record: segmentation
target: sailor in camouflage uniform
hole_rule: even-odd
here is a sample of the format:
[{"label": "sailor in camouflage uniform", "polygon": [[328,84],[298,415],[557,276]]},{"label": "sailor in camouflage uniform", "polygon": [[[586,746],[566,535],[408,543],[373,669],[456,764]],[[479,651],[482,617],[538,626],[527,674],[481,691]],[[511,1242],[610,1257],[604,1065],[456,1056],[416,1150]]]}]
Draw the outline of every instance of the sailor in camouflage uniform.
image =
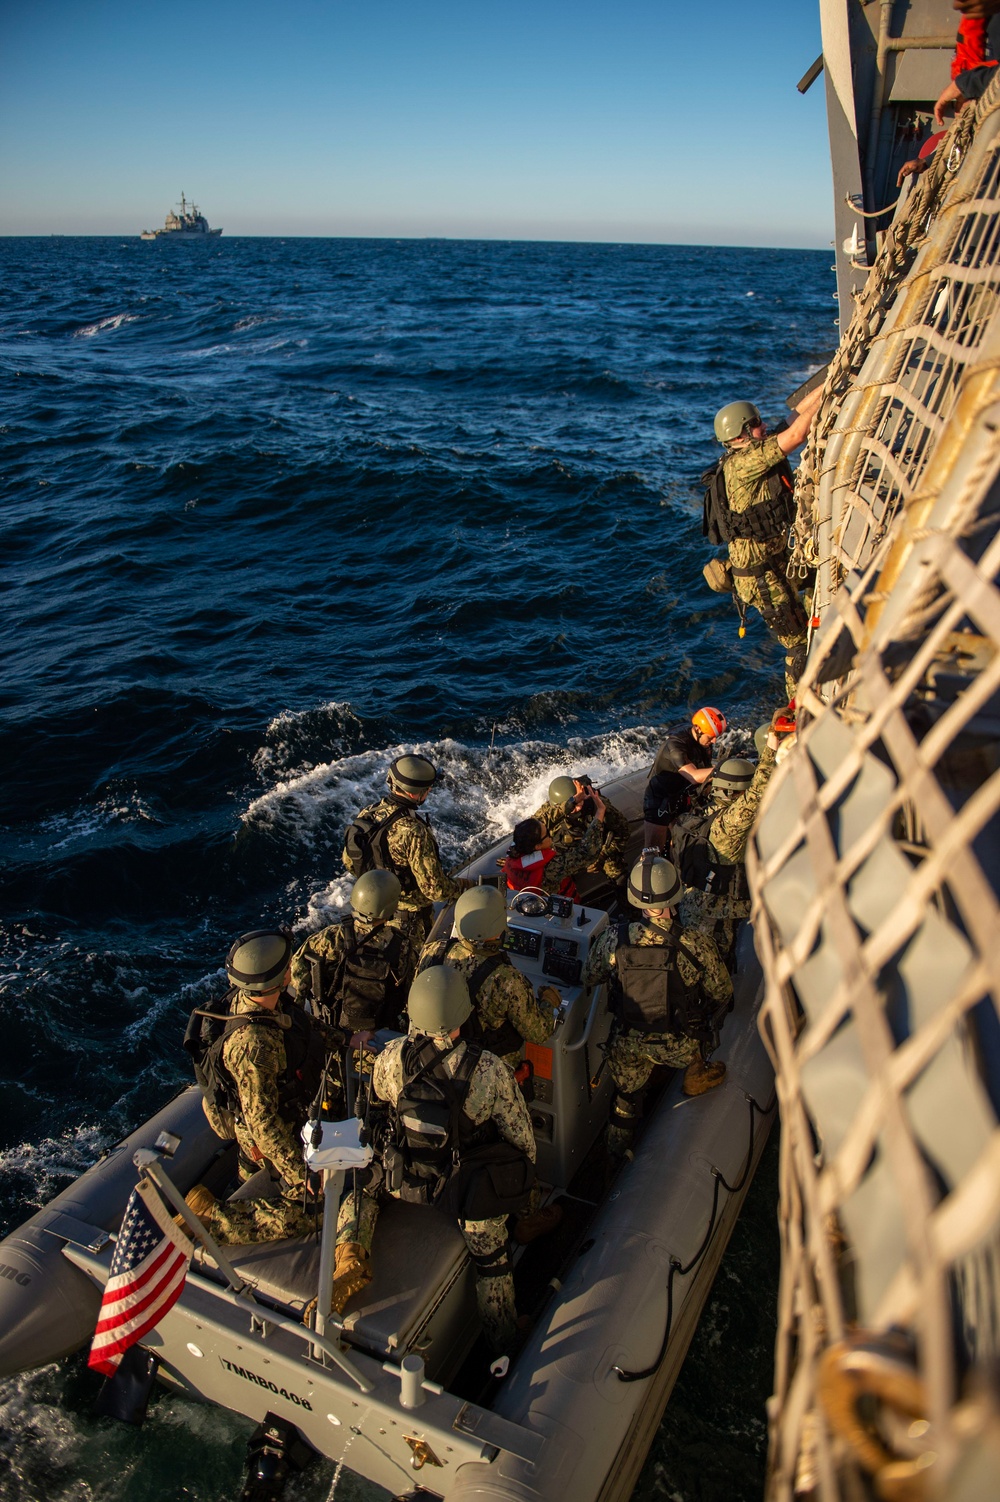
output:
[{"label": "sailor in camouflage uniform", "polygon": [[396,916],[402,887],[392,872],[376,869],[359,876],[351,892],[351,913],[307,939],[292,960],[292,981],[299,1002],[308,1003],[322,1020],[334,1022],[354,1033],[377,1031],[384,1027],[397,1028],[420,953],[412,928]]},{"label": "sailor in camouflage uniform", "polygon": [[[427,939],[433,920],[433,902],[452,902],[471,884],[465,878],[450,878],[443,870],[436,841],[428,821],[417,813],[437,778],[437,771],[427,759],[418,755],[397,757],[390,765],[387,774],[389,793],[375,804],[367,806],[357,817],[357,821],[368,820],[385,829],[370,842],[370,864],[392,871],[400,881],[402,889],[397,918],[409,926],[418,947]],[[349,847],[345,842],[344,863],[350,874],[361,875],[369,866],[358,869]]]},{"label": "sailor in camouflage uniform", "polygon": [[[475,1268],[477,1301],[482,1328],[495,1355],[512,1354],[517,1335],[513,1275],[509,1256],[506,1216],[482,1220],[458,1220]],[[442,1056],[441,1068],[452,1078],[459,1071],[468,1045],[460,1037],[460,1027],[472,1011],[465,980],[447,966],[436,966],[418,976],[409,992],[410,1040],[431,1040]],[[460,1111],[473,1128],[492,1124],[501,1139],[516,1147],[533,1163],[537,1153],[527,1107],[509,1068],[499,1059],[484,1050],[473,1068]],[[379,1207],[379,1195],[386,1192],[381,1173],[375,1173],[361,1193],[346,1193],[340,1208],[332,1306],[341,1313],[349,1299],[371,1280],[370,1256]],[[393,1039],[376,1059],[372,1079],[372,1102],[394,1107],[407,1084],[403,1055],[406,1038]]]},{"label": "sailor in camouflage uniform", "polygon": [[554,1032],[561,996],[553,986],[542,986],[537,997],[529,979],[515,967],[502,946],[507,929],[506,905],[502,894],[492,886],[477,886],[462,895],[455,907],[454,927],[457,937],[429,941],[421,955],[417,972],[444,963],[465,977],[474,1011],[468,1023],[463,1026],[462,1036],[481,1045],[513,1068],[519,1061],[524,1041],[540,1044],[547,1042]]},{"label": "sailor in camouflage uniform", "polygon": [[[583,970],[582,984],[591,987],[607,982],[612,1008],[617,1013],[606,1058],[616,1087],[606,1139],[610,1152],[618,1157],[630,1147],[641,1115],[643,1100],[652,1071],[658,1064],[685,1069],[684,1094],[694,1096],[716,1087],[725,1076],[725,1065],[702,1060],[702,1044],[731,1002],[733,991],[731,979],[711,937],[682,927],[670,911],[678,905],[684,890],[671,863],[649,851],[632,869],[627,886],[631,903],[642,910],[642,920],[607,927],[591,948]],[[628,954],[630,974],[635,949],[664,948],[673,951],[637,1001],[630,991],[631,982],[622,976],[621,955]],[[675,995],[691,1024],[687,1030],[668,1031],[654,1019],[676,1015],[666,1009]]]},{"label": "sailor in camouflage uniform", "polygon": [[263,1167],[281,1182],[277,1197],[219,1202],[204,1185],[196,1185],[186,1201],[219,1242],[242,1244],[304,1236],[315,1230],[322,1206],[309,1184],[300,1133],[321,1080],[326,1050],[344,1048],[350,1034],[309,1017],[285,989],[290,977],[291,942],[285,933],[260,932],[242,937],[230,951],[226,969],[236,988],[229,1007],[229,1018],[247,1021],[227,1027],[220,1055],[222,1070],[235,1087],[240,1106],[233,1116],[205,1102],[205,1110],[214,1131],[225,1140],[236,1140],[240,1153],[240,1176],[245,1180]]},{"label": "sailor in camouflage uniform", "polygon": [[[713,937],[725,958],[732,960],[739,923],[750,915],[751,901],[745,875],[746,849],[763,793],[773,772],[779,739],[770,728],[756,768],[743,758],[730,758],[717,769],[706,806],[681,816],[672,830],[672,852],[686,888],[679,915],[684,925]],[[688,844],[686,839],[689,825],[696,838]]]},{"label": "sailor in camouflage uniform", "polygon": [[[557,852],[570,849],[582,840],[595,811],[589,782],[560,775],[549,784],[547,800],[530,816],[539,822]],[[625,850],[630,831],[628,819],[608,800],[604,798],[605,814],[602,829],[602,841],[596,860],[589,863],[587,869],[602,870],[612,883],[619,884],[626,875]]]},{"label": "sailor in camouflage uniform", "polygon": [[747,606],[755,608],[785,651],[785,684],[791,699],[806,659],[808,622],[801,602],[787,575],[789,526],[794,518],[791,471],[786,457],[804,442],[823,393],[820,387],[801,402],[796,419],[782,431],[769,436],[756,407],[748,402],[734,402],[720,410],[715,419],[715,435],[726,447],[723,469],[728,506],[736,528],[750,535],[732,536],[728,544],[734,591],[744,614]]}]

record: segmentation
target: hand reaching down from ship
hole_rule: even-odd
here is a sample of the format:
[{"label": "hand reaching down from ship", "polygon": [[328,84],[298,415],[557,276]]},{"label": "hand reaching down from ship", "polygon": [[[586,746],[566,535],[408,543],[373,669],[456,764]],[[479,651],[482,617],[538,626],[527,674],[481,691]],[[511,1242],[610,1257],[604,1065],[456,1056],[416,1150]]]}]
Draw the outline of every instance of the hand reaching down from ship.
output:
[{"label": "hand reaching down from ship", "polygon": [[912,176],[916,178],[928,169],[930,165],[930,158],[925,159],[913,158],[904,163],[899,172],[896,181],[897,188],[902,188],[907,177]]},{"label": "hand reaching down from ship", "polygon": [[[957,115],[968,101],[956,81],[952,81],[944,89],[935,104],[933,113],[935,121],[939,127],[945,125],[945,112],[952,104]],[[907,163],[901,171],[901,179],[905,170],[913,164]],[[897,184],[901,186],[901,181]]]}]

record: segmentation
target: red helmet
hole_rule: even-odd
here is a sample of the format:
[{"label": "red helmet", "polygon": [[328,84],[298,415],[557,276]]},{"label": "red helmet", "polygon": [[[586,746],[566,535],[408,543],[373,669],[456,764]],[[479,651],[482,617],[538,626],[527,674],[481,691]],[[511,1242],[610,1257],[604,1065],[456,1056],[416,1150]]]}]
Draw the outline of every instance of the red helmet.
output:
[{"label": "red helmet", "polygon": [[704,706],[695,712],[692,718],[692,726],[712,739],[716,738],[726,730],[727,724],[725,716],[716,707]]}]

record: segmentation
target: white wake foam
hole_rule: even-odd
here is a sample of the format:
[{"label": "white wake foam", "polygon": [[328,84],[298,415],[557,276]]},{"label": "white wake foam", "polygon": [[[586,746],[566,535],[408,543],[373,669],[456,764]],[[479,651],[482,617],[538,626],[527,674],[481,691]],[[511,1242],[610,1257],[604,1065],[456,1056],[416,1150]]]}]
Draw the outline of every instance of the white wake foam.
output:
[{"label": "white wake foam", "polygon": [[450,739],[383,746],[308,765],[288,775],[274,775],[273,768],[284,761],[283,732],[294,741],[298,716],[282,715],[268,726],[268,743],[255,760],[259,773],[274,776],[270,786],[250,803],[242,817],[247,829],[265,830],[299,845],[303,852],[321,858],[330,869],[317,873],[295,928],[311,932],[346,910],[353,881],[343,874],[340,857],[344,827],[361,808],[377,800],[384,793],[386,768],[396,756],[413,751],[430,758],[442,775],[424,807],[434,827],[446,868],[457,867],[510,831],[514,824],[544,802],[550,781],[557,775],[587,773],[599,786],[648,765],[663,731],[650,727],[612,731],[589,737],[569,737],[563,745],[541,740],[498,746],[491,752]]}]

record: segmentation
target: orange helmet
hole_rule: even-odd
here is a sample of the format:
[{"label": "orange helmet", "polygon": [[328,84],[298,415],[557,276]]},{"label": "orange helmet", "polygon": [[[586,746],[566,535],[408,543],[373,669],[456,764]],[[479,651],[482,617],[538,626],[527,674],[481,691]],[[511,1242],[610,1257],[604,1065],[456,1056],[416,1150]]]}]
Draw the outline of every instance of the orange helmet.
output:
[{"label": "orange helmet", "polygon": [[695,712],[692,718],[692,726],[714,740],[726,730],[727,724],[725,716],[716,707],[704,706]]}]

